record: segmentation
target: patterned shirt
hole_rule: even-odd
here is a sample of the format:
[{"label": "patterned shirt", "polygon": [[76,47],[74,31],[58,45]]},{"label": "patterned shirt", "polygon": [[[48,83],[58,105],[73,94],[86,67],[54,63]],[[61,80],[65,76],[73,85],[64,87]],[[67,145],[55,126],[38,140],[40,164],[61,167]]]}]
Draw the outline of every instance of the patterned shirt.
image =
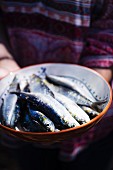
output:
[{"label": "patterned shirt", "polygon": [[[4,12],[3,16],[9,32],[10,40],[16,59],[20,66],[24,66],[38,63],[49,62],[58,62],[73,63],[77,63],[85,65],[89,67],[113,67],[113,54],[112,41],[113,33],[112,35],[113,22],[111,14],[112,14],[112,1],[107,2],[107,8],[105,3],[103,7],[103,1],[98,2],[98,8],[94,0],[84,0],[86,1],[78,0],[51,0],[51,2],[46,0],[1,0],[1,7]],[[103,15],[98,16],[102,11]],[[84,48],[84,53],[82,52]]]},{"label": "patterned shirt", "polygon": [[[99,0],[99,2],[95,0],[53,0],[49,1],[45,0],[1,0],[0,6],[3,12],[3,18],[8,30],[8,32],[13,51],[14,51],[14,56],[16,60],[21,67],[38,63],[50,62],[71,63],[75,63],[83,65],[89,67],[109,68],[113,68],[113,0],[109,0],[104,2],[103,0]],[[113,130],[113,107],[112,105],[108,112],[100,122],[93,128],[82,136],[63,143],[62,142],[60,154],[67,159],[72,159],[80,149],[77,149],[83,147],[87,145],[91,142],[99,139],[106,136],[108,134]]]}]

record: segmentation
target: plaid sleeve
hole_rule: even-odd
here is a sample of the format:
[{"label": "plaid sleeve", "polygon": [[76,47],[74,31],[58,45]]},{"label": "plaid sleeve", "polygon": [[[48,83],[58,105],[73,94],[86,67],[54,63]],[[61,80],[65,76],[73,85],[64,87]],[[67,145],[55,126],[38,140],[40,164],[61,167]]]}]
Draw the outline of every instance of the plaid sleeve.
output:
[{"label": "plaid sleeve", "polygon": [[92,67],[107,68],[113,68],[113,1],[109,1],[103,9],[104,9],[103,15],[99,17],[100,18],[93,20],[92,18],[92,22],[91,26],[88,31],[86,38],[86,43],[81,59],[80,63],[88,67]]}]

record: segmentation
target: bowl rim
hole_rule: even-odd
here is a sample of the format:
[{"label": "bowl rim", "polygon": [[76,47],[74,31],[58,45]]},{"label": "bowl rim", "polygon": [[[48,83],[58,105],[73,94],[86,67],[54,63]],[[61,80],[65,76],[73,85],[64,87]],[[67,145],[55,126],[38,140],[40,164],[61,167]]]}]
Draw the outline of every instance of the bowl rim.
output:
[{"label": "bowl rim", "polygon": [[90,120],[90,121],[79,126],[66,129],[60,131],[50,132],[33,132],[19,131],[14,129],[1,124],[0,123],[0,128],[1,128],[10,132],[13,132],[14,135],[19,134],[31,136],[35,136],[39,135],[37,136],[53,135],[65,133],[72,131],[78,130],[90,125],[99,120],[99,122],[101,118],[105,115],[109,108],[112,102],[112,89],[110,85],[105,79],[104,77],[97,72],[91,68],[89,68],[85,66],[83,66],[79,64],[62,63],[61,63],[40,63],[42,64],[37,64],[24,67],[12,72],[11,72],[5,76],[0,80],[2,80],[8,76],[13,73],[14,74],[26,69],[28,69],[39,66],[56,65],[66,65],[75,66],[80,68],[81,67],[94,73],[95,74],[96,74],[104,80],[109,88],[110,95],[109,100],[103,111],[98,114],[100,115],[98,115],[94,118]]}]

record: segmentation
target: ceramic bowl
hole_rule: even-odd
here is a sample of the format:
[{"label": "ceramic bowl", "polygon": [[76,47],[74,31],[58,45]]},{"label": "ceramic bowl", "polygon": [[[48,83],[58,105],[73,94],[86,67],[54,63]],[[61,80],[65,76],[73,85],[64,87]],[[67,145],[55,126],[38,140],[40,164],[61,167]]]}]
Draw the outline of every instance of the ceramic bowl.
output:
[{"label": "ceramic bowl", "polygon": [[[59,75],[73,76],[83,81],[92,89],[93,89],[95,96],[98,99],[103,99],[108,98],[108,100],[103,106],[102,112],[97,116],[91,120],[87,123],[85,123],[77,127],[67,129],[56,132],[30,132],[18,131],[0,124],[0,129],[5,133],[15,137],[26,141],[42,143],[43,144],[51,144],[62,141],[67,140],[71,138],[79,136],[83,134],[91,128],[102,119],[104,115],[105,115],[111,104],[112,98],[112,91],[110,86],[102,76],[93,70],[83,66],[72,64],[64,64],[60,63],[58,64],[54,63],[51,63],[47,64],[43,64],[26,67],[15,72],[11,73],[0,81],[0,95],[2,95],[8,85],[12,80],[14,75],[17,74],[21,76],[19,77],[28,76],[32,74],[32,73],[36,73],[40,72],[41,68],[46,68],[47,73]],[[2,102],[0,100],[0,108]]]}]

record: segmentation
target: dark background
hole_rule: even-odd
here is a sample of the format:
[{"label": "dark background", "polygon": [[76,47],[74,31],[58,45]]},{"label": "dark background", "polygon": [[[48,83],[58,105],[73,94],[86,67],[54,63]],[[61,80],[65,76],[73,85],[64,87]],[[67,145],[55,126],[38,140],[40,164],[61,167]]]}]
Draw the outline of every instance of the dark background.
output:
[{"label": "dark background", "polygon": [[58,161],[58,150],[52,149],[39,149],[30,144],[28,144],[24,146],[19,149],[14,150],[6,148],[0,145],[0,170],[73,170],[71,169],[78,170],[113,170],[113,133],[112,131],[106,138],[92,144],[86,149],[77,156],[75,160],[70,163]]}]

